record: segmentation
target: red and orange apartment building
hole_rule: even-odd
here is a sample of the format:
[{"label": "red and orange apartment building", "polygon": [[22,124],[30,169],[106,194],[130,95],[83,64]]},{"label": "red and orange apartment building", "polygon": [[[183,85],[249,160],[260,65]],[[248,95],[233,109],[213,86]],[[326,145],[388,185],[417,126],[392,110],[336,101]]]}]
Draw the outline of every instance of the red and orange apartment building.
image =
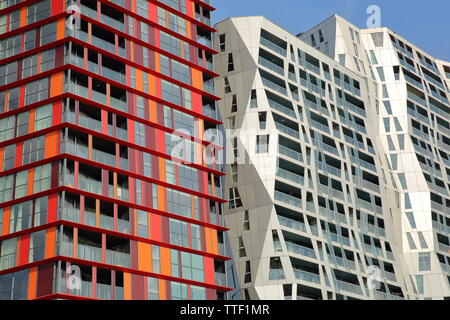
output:
[{"label": "red and orange apartment building", "polygon": [[225,272],[226,261],[222,207],[221,167],[214,161],[222,151],[222,146],[210,143],[204,134],[206,130],[219,130],[221,123],[215,107],[213,60],[211,14],[214,9],[207,0],[59,0],[0,0],[0,299],[140,299],[159,300],[192,299],[224,299],[228,290]]}]

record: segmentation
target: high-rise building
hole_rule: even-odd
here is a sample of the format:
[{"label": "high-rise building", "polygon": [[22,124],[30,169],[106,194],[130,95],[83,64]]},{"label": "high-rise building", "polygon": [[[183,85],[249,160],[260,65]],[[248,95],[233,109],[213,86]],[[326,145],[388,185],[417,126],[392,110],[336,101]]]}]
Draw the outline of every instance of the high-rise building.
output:
[{"label": "high-rise building", "polygon": [[224,226],[222,216],[221,167],[208,160],[220,153],[222,147],[206,140],[204,131],[218,129],[220,123],[215,107],[212,36],[211,13],[214,9],[207,0],[116,0],[38,1],[0,0],[0,299],[223,299],[228,291],[225,274],[226,267]]},{"label": "high-rise building", "polygon": [[310,31],[295,36],[263,17],[240,17],[227,19],[217,24],[215,70],[222,76],[216,79],[216,91],[222,99],[219,106],[227,131],[227,175],[225,187],[228,202],[224,214],[243,297],[247,299],[389,299],[450,299],[450,250],[449,241],[450,219],[450,105],[448,101],[450,81],[450,64],[436,59],[387,28],[361,30],[339,16],[333,16]]}]

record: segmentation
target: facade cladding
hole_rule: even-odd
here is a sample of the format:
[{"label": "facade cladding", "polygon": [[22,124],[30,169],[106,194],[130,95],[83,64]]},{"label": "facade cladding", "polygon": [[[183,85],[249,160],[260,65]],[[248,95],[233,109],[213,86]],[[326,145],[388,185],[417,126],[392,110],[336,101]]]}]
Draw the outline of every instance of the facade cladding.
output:
[{"label": "facade cladding", "polygon": [[[213,72],[210,15],[213,10],[208,1],[178,0],[118,0],[38,1],[0,0],[0,299],[224,299],[228,290],[225,277],[224,226],[222,221],[221,168],[207,159],[218,154],[223,147],[211,144],[203,138],[205,130],[216,130],[221,123],[216,114],[213,78],[217,75]],[[181,145],[190,152],[177,153],[180,157],[172,157],[173,149]]]},{"label": "facade cladding", "polygon": [[223,76],[216,79],[217,94],[223,98],[219,104],[226,128],[231,130],[229,141],[233,159],[227,162],[226,188],[229,202],[225,210],[225,217],[243,296],[248,299],[379,299],[388,300],[411,299],[450,299],[450,247],[449,241],[450,219],[450,105],[448,100],[450,81],[450,63],[439,61],[387,28],[361,30],[338,16],[333,16],[310,31],[295,36],[262,17],[231,18],[217,24],[216,49],[221,52],[215,59],[216,71]]}]

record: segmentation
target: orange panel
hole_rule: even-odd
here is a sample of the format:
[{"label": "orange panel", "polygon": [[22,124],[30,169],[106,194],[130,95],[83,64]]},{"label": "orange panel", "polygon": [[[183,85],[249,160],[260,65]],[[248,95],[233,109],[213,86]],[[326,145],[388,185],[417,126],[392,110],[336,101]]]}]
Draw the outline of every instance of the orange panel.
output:
[{"label": "orange panel", "polygon": [[51,77],[50,83],[51,81],[50,88],[50,97],[53,97],[59,95],[63,93],[63,74],[61,71],[60,73],[54,74]]},{"label": "orange panel", "polygon": [[55,156],[59,154],[59,146],[58,142],[59,136],[59,132],[55,131],[50,133],[46,135],[45,158],[47,158]]},{"label": "orange panel", "polygon": [[[148,79],[148,85],[149,91],[148,89],[149,94],[155,96],[156,94],[156,79],[154,75],[149,74]],[[156,102],[154,102],[155,104],[156,106]]]},{"label": "orange panel", "polygon": [[20,9],[20,27],[22,27],[26,26],[27,22],[26,20],[27,14],[27,7],[24,7]]},{"label": "orange panel", "polygon": [[138,260],[139,258],[138,264],[138,268],[140,271],[151,272],[152,268],[151,266],[152,262],[151,251],[151,245],[147,243],[138,242]]},{"label": "orange panel", "polygon": [[124,300],[131,300],[131,275],[128,273],[124,273]]},{"label": "orange panel", "polygon": [[0,171],[3,171],[3,167],[4,155],[4,149],[2,146],[0,149]]},{"label": "orange panel", "polygon": [[212,248],[211,233],[211,229],[209,228],[205,228],[205,234],[206,250],[208,253],[212,253]]},{"label": "orange panel", "polygon": [[136,89],[142,91],[143,91],[143,72],[141,70],[135,69],[136,83]]},{"label": "orange panel", "polygon": [[192,80],[192,86],[198,89],[202,90],[203,88],[203,75],[201,71],[193,68],[191,68]]},{"label": "orange panel", "polygon": [[165,286],[165,281],[161,279],[158,280],[159,284],[159,299],[162,300],[167,300]]},{"label": "orange panel", "polygon": [[28,299],[31,300],[36,298],[36,296],[37,290],[36,292],[37,286],[37,267],[32,267],[34,268],[30,268],[29,276],[28,293]]},{"label": "orange panel", "polygon": [[161,270],[161,274],[170,276],[171,274],[171,261],[170,250],[169,248],[161,247],[160,248],[160,254]]},{"label": "orange panel", "polygon": [[64,38],[65,26],[66,20],[64,18],[57,21],[57,40]]},{"label": "orange panel", "polygon": [[155,63],[156,71],[159,72],[160,72],[160,57],[159,53],[155,53]]},{"label": "orange panel", "polygon": [[32,168],[29,170],[28,179],[28,193],[29,195],[33,193],[34,177],[34,168]]},{"label": "orange panel", "polygon": [[192,38],[191,33],[191,26],[190,22],[186,20],[186,26],[187,36],[190,40]]},{"label": "orange panel", "polygon": [[54,228],[47,229],[46,237],[45,256],[46,260],[48,258],[54,257],[55,255],[56,235],[57,231],[56,227],[52,227]]},{"label": "orange panel", "polygon": [[29,133],[30,133],[34,132],[34,128],[35,114],[35,109],[33,109],[29,111]]},{"label": "orange panel", "polygon": [[212,253],[214,254],[218,254],[218,243],[217,230],[212,230],[211,228],[211,233],[212,249]]},{"label": "orange panel", "polygon": [[6,207],[5,209],[4,207],[3,218],[2,231],[2,235],[6,235],[9,233],[10,215],[10,207]]}]

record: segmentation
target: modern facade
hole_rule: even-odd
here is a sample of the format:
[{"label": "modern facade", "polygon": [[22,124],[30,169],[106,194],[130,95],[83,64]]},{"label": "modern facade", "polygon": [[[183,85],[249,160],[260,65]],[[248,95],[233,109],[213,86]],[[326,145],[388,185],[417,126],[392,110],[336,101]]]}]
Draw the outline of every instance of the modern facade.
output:
[{"label": "modern facade", "polygon": [[215,70],[222,76],[216,79],[216,91],[222,100],[219,104],[225,127],[229,130],[227,172],[225,188],[228,201],[224,213],[243,297],[247,299],[295,299],[299,300],[346,299],[448,299],[450,295],[450,253],[449,249],[450,203],[449,189],[450,185],[450,105],[447,99],[449,94],[450,64],[436,59],[387,28],[361,30],[339,16],[334,16],[305,33],[294,35],[263,17],[238,17],[225,20],[217,24]]},{"label": "modern facade", "polygon": [[[222,146],[209,143],[204,136],[205,130],[216,130],[221,123],[215,111],[213,58],[211,16],[213,9],[207,0],[119,0],[37,1],[1,0],[0,9],[0,299],[224,299],[228,290],[225,275],[226,265],[224,227],[222,215],[221,167],[205,160],[218,154]],[[174,153],[179,145],[190,152]]]}]

